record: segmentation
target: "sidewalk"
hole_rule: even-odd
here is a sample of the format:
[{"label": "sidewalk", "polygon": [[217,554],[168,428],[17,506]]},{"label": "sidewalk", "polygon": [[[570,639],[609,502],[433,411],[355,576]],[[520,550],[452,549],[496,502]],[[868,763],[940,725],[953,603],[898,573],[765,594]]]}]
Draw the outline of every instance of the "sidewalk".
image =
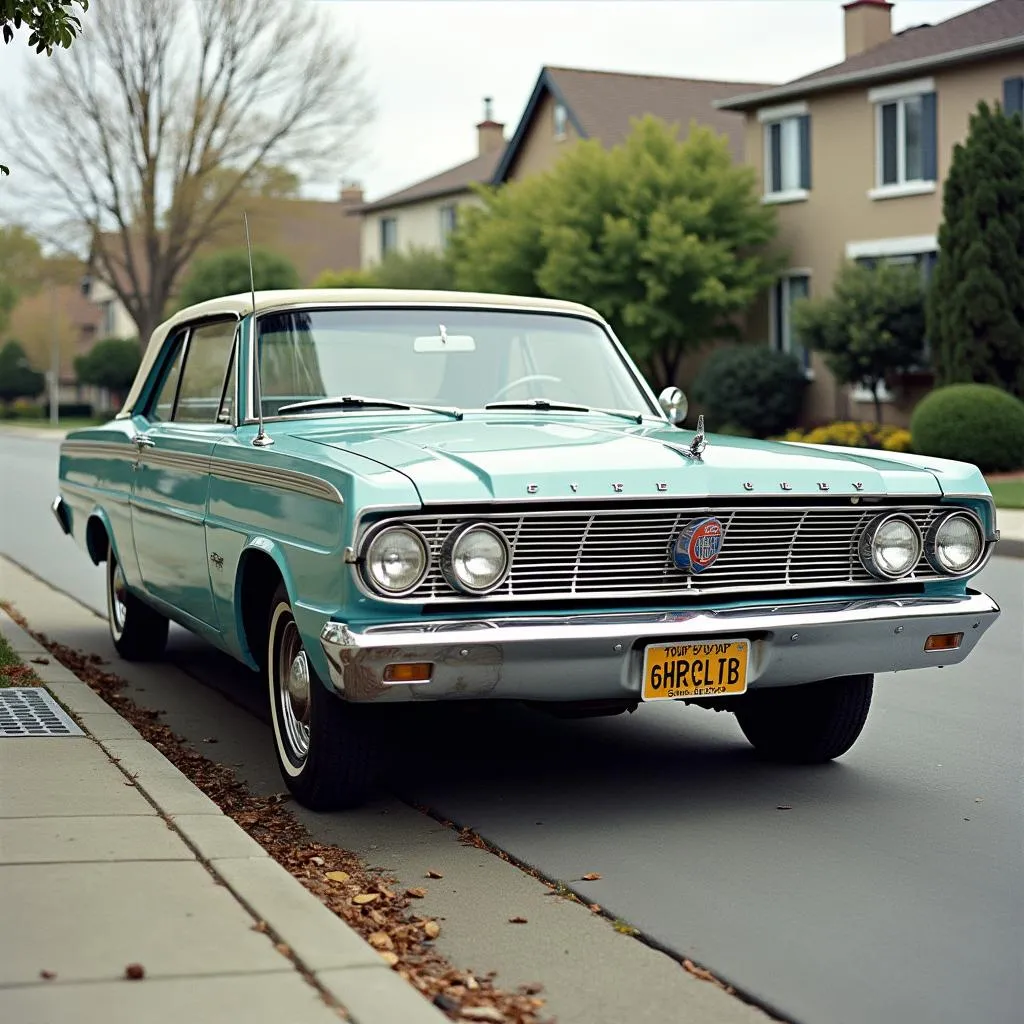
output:
[{"label": "sidewalk", "polygon": [[996,555],[1019,557],[1024,557],[1024,510],[1008,509],[999,508],[997,512],[997,528],[1000,532],[1000,540],[996,547]]},{"label": "sidewalk", "polygon": [[0,1020],[21,1024],[222,1024],[321,1024],[346,1018],[360,1024],[438,1024],[447,1019],[395,973],[367,943],[312,895],[83,682],[61,666],[1,611],[0,632],[86,732],[82,736],[0,736],[0,888],[3,904],[0,932]]}]

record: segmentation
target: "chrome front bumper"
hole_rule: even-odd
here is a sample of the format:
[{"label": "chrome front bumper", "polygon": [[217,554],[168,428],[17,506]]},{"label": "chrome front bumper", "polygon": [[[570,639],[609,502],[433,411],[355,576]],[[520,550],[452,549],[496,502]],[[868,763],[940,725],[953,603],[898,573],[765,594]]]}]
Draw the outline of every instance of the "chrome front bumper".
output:
[{"label": "chrome front bumper", "polygon": [[[685,640],[748,638],[752,641],[747,683],[750,689],[806,683],[842,675],[885,672],[955,664],[965,659],[1000,612],[994,599],[970,590],[966,596],[869,599],[695,611],[557,615],[478,620],[415,621],[369,627],[361,633],[333,620],[322,629],[321,640],[335,689],[351,701],[405,701],[417,699],[494,698],[560,701],[639,698],[644,648],[647,644]],[[432,677],[425,683],[388,684],[383,680],[386,665],[432,662]],[[929,634],[963,632],[962,644],[957,650],[929,653],[923,648]]]}]

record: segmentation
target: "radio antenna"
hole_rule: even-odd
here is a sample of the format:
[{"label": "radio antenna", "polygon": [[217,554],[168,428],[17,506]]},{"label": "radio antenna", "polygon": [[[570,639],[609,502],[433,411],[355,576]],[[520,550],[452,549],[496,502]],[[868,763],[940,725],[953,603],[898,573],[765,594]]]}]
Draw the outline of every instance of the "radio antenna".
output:
[{"label": "radio antenna", "polygon": [[251,443],[255,446],[262,447],[273,445],[273,439],[267,436],[264,429],[259,345],[256,333],[257,325],[256,305],[252,251],[247,213],[243,210],[243,219],[245,228],[250,284],[252,311],[252,322],[251,329],[253,337],[253,343],[250,350],[253,361],[256,405],[258,425],[258,433]]}]

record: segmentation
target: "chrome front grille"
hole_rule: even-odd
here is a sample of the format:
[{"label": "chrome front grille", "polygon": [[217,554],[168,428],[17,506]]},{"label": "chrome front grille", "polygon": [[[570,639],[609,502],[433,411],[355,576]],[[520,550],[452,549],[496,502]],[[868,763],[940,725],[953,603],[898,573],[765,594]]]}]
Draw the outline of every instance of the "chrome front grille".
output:
[{"label": "chrome front grille", "polygon": [[[820,506],[806,507],[663,508],[618,510],[541,511],[471,515],[412,515],[387,521],[408,523],[421,531],[430,549],[431,567],[420,587],[400,600],[404,603],[564,599],[568,597],[616,597],[685,596],[798,588],[847,587],[880,583],[861,565],[856,545],[867,523],[881,512],[901,511],[914,520],[923,533],[948,506]],[[512,552],[512,569],[504,585],[484,598],[467,598],[454,591],[445,580],[438,565],[442,544],[452,529],[465,522],[487,522],[504,532]],[[690,520],[715,514],[724,525],[721,553],[714,565],[697,576],[688,575],[675,567],[671,551],[680,532]],[[922,556],[914,572],[899,582],[912,583],[948,578],[936,573]]]}]

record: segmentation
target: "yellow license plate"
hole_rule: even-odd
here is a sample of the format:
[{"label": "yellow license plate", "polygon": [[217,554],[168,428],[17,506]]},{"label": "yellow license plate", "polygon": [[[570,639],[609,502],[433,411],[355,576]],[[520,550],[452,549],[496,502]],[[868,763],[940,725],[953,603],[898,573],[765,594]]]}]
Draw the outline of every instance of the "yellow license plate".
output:
[{"label": "yellow license plate", "polygon": [[742,694],[746,691],[749,640],[707,641],[648,646],[645,651],[642,697],[643,701]]}]

